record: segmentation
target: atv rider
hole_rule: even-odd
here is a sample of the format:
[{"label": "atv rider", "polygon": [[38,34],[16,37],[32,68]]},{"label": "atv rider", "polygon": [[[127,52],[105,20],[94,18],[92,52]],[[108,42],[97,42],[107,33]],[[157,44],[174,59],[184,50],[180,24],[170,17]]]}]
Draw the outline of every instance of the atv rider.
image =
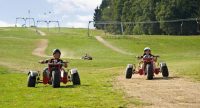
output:
[{"label": "atv rider", "polygon": [[[65,64],[63,65],[66,69],[68,65],[67,66],[67,62],[64,62],[64,61],[60,59],[61,53],[62,52],[58,49],[54,49],[53,52],[53,58],[45,60],[40,61],[39,63],[43,64],[52,63],[61,63]],[[45,73],[49,73],[49,75],[48,75],[51,79],[51,73],[48,72],[48,68],[45,68],[43,72],[43,76]],[[63,68],[63,70],[64,70],[64,69]]]},{"label": "atv rider", "polygon": [[[147,58],[154,58],[154,61],[157,61],[157,57],[158,57],[160,56],[155,56],[151,54],[151,49],[149,47],[145,47],[144,49],[144,53],[143,56],[138,56],[138,59]],[[146,64],[145,62],[142,66],[142,67],[145,72],[146,65]],[[139,62],[142,63],[144,61]],[[145,74],[146,74],[147,73],[145,73]]]}]

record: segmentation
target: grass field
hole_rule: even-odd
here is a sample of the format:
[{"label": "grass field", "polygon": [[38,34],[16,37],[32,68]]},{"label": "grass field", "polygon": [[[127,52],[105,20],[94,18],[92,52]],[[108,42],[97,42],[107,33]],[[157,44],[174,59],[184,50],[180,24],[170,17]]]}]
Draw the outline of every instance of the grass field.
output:
[{"label": "grass field", "polygon": [[[0,107],[4,108],[7,107],[17,107],[24,108],[29,107],[36,108],[34,107],[47,108],[49,107],[54,108],[62,108],[97,107],[101,108],[120,107],[125,107],[130,103],[139,106],[145,104],[140,100],[133,98],[125,99],[122,91],[114,87],[115,81],[115,77],[122,73],[127,63],[135,63],[136,61],[134,57],[137,55],[141,55],[144,47],[148,46],[153,49],[153,53],[161,56],[160,60],[168,63],[170,71],[181,76],[191,77],[200,81],[200,75],[199,71],[200,65],[200,37],[196,36],[189,37],[177,36],[125,36],[121,38],[105,37],[104,38],[113,45],[118,47],[135,55],[133,56],[121,54],[110,49],[101,44],[93,37],[87,37],[87,29],[72,29],[62,28],[59,34],[56,30],[48,32],[46,29],[42,29],[48,36],[40,36],[34,30],[19,28],[1,28],[0,31],[0,87],[0,91],[2,94],[0,96]],[[58,89],[54,89],[50,86],[46,86],[41,84],[34,88],[26,88],[27,73],[31,69],[40,71],[46,66],[36,63],[40,60],[45,58],[39,57],[32,55],[32,51],[36,48],[36,43],[41,39],[48,39],[49,45],[46,51],[46,55],[50,55],[53,48],[60,48],[62,51],[69,59],[65,59],[70,62],[69,68],[77,67],[81,77],[82,86],[73,86],[69,84]],[[95,59],[92,61],[85,61],[78,59],[86,53],[92,55]],[[93,35],[100,35],[103,33],[99,31],[93,31]]]}]

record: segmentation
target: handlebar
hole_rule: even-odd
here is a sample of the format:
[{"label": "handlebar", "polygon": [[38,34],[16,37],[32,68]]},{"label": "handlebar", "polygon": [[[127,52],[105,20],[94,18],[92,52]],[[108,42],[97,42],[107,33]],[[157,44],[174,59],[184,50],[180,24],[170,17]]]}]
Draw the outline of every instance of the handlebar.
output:
[{"label": "handlebar", "polygon": [[66,63],[46,63],[49,65],[64,65]]},{"label": "handlebar", "polygon": [[[146,58],[155,58],[153,57],[158,58],[161,56],[157,55],[155,56],[151,56]],[[144,58],[144,56],[137,56],[134,58],[140,59]]]},{"label": "handlebar", "polygon": [[38,63],[51,65],[62,65],[66,63],[70,63],[69,62],[65,62],[59,63],[61,62],[55,63],[46,63],[42,61],[38,62]]}]

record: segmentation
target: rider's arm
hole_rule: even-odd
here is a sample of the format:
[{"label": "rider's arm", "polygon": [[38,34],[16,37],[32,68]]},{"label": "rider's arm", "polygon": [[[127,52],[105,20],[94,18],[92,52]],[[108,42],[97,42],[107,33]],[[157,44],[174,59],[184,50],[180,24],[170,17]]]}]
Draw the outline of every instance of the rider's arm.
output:
[{"label": "rider's arm", "polygon": [[39,61],[39,63],[44,64],[45,64],[49,62],[48,58],[47,60],[43,60]]},{"label": "rider's arm", "polygon": [[67,62],[64,62],[64,67],[67,68],[68,66]]},{"label": "rider's arm", "polygon": [[67,68],[68,66],[68,62],[61,60],[61,63],[63,63],[63,67]]},{"label": "rider's arm", "polygon": [[144,57],[142,56],[137,56],[138,59],[142,59]]}]

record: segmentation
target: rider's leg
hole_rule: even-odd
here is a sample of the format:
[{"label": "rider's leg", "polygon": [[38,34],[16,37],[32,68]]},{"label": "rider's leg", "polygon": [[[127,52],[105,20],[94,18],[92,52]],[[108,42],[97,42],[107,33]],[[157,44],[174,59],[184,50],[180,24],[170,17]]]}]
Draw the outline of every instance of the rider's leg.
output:
[{"label": "rider's leg", "polygon": [[147,73],[146,70],[146,63],[144,63],[143,66],[143,70],[146,76]]},{"label": "rider's leg", "polygon": [[49,72],[47,67],[43,69],[43,77],[46,76],[44,77],[49,77]]},{"label": "rider's leg", "polygon": [[49,73],[48,68],[44,68],[43,73],[43,83],[46,84],[49,82]]}]

